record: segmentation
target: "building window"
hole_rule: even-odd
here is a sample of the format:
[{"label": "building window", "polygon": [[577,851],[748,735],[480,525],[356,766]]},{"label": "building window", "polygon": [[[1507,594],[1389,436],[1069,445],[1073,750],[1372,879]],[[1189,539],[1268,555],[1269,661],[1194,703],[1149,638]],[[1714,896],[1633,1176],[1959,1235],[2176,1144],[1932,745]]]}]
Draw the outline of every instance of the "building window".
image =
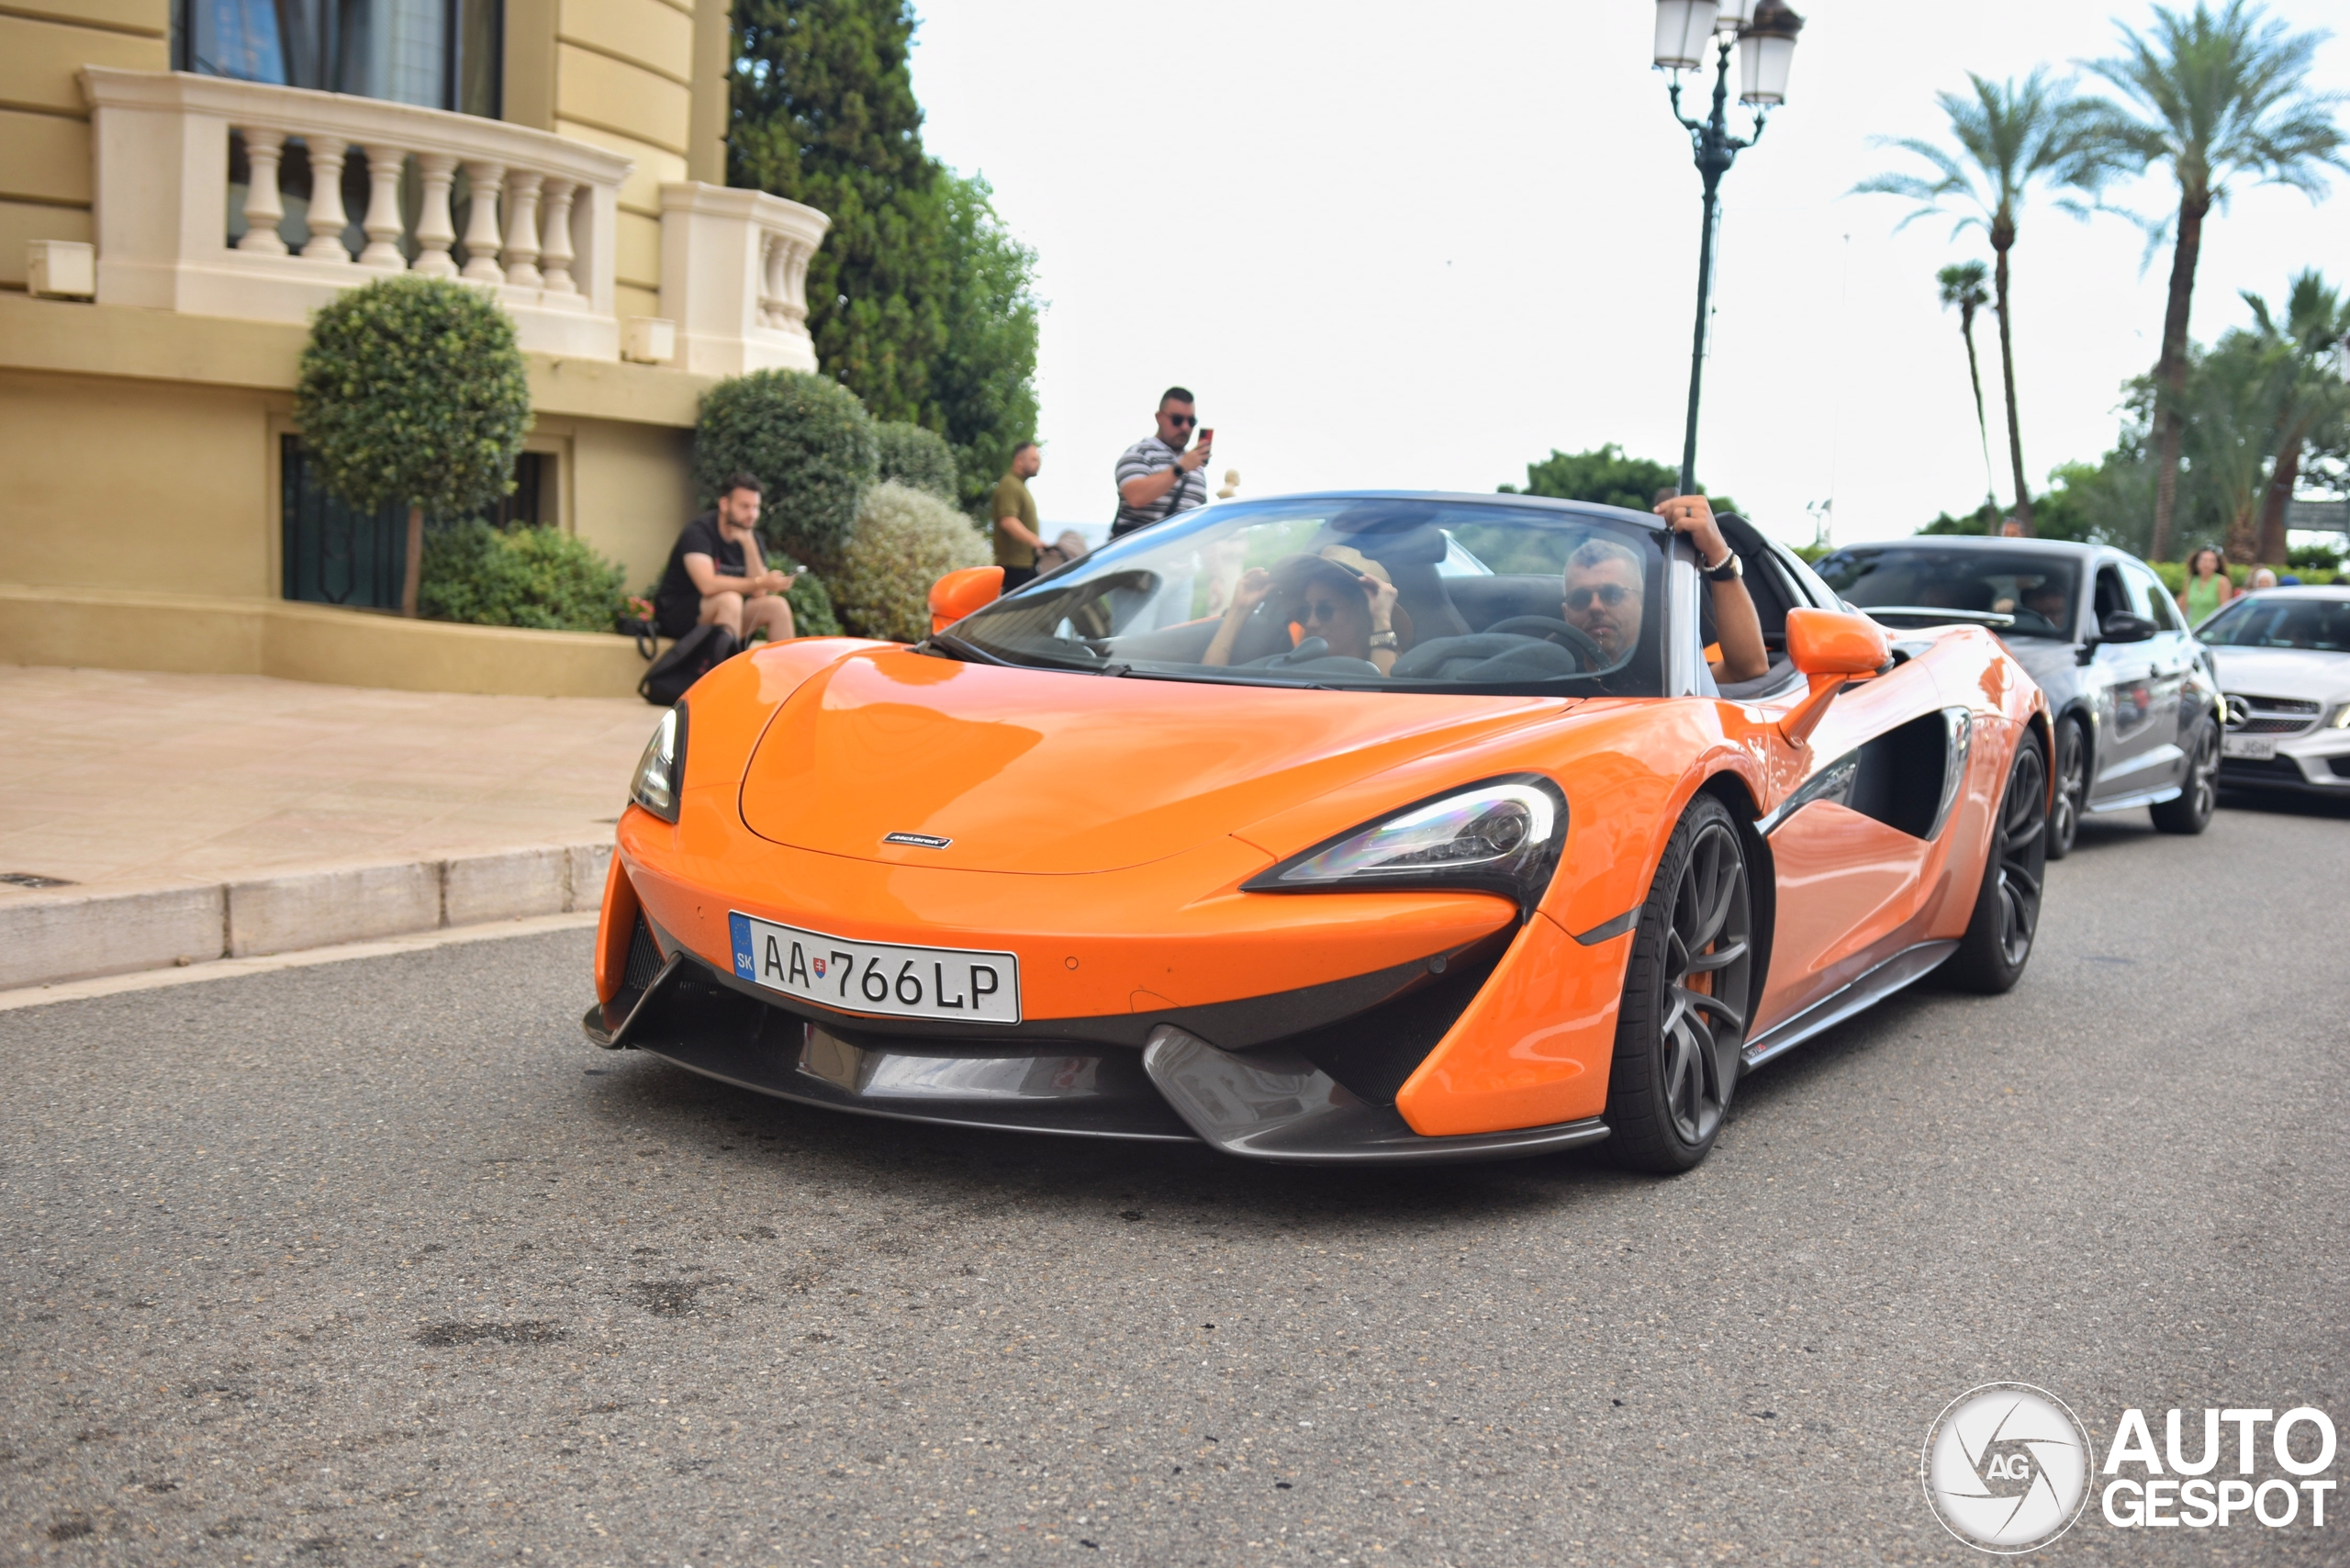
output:
[{"label": "building window", "polygon": [[500,114],[502,0],[173,0],[173,48],[175,67],[198,73],[336,92],[496,118]]},{"label": "building window", "polygon": [[[282,590],[285,599],[374,610],[397,610],[403,599],[408,509],[389,504],[371,514],[353,510],[325,491],[298,434],[281,436]],[[498,527],[532,526],[552,520],[554,454],[527,451],[517,457],[515,490],[488,513],[487,520]]]}]

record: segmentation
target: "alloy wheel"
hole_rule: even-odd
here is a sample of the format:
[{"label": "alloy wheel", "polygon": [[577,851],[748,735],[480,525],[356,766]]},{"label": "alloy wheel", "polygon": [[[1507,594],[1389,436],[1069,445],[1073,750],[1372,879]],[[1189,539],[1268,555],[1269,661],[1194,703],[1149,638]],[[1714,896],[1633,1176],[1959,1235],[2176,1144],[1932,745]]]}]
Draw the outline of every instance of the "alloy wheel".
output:
[{"label": "alloy wheel", "polygon": [[2208,819],[2216,807],[2221,742],[2217,725],[2206,723],[2199,728],[2199,736],[2186,788],[2191,812],[2198,820]]},{"label": "alloy wheel", "polygon": [[1699,1146],[1710,1138],[1718,1125],[1734,1085],[1747,1016],[1751,969],[1751,901],[1745,856],[1735,834],[1724,822],[1706,822],[1687,857],[1673,901],[1664,954],[1665,1016],[1662,1025],[1664,1100],[1675,1130],[1685,1145]]},{"label": "alloy wheel", "polygon": [[2037,745],[2020,750],[2001,811],[1997,849],[1999,906],[1998,947],[2009,966],[2020,966],[2030,954],[2040,910],[2048,827],[2047,783],[2044,762]]},{"label": "alloy wheel", "polygon": [[2078,727],[2069,720],[2057,725],[2054,801],[2048,832],[2048,858],[2062,858],[2070,852],[2076,840],[2086,792],[2085,748]]}]

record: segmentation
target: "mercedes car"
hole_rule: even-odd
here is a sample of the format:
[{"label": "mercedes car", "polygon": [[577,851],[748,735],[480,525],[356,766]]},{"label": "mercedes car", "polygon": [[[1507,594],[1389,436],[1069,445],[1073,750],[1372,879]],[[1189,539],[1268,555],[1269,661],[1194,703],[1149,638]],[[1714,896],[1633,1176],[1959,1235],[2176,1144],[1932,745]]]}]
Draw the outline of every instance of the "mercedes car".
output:
[{"label": "mercedes car", "polygon": [[2203,624],[2198,633],[2212,652],[2227,711],[2219,782],[2226,788],[2350,798],[2350,586],[2308,586],[2262,590],[2236,599]]}]

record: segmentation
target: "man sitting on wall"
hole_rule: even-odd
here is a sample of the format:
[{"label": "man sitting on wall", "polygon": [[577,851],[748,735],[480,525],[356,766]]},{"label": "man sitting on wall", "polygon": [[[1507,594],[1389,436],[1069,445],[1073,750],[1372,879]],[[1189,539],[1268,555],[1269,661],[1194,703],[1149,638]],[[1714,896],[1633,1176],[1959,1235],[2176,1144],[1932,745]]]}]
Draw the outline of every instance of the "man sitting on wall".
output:
[{"label": "man sitting on wall", "polygon": [[713,510],[691,520],[683,530],[672,552],[655,598],[657,629],[663,637],[678,638],[702,623],[724,626],[741,642],[763,627],[770,641],[784,641],[795,635],[790,608],[783,597],[795,577],[766,568],[755,532],[762,503],[763,487],[756,476],[739,472],[725,479]]}]

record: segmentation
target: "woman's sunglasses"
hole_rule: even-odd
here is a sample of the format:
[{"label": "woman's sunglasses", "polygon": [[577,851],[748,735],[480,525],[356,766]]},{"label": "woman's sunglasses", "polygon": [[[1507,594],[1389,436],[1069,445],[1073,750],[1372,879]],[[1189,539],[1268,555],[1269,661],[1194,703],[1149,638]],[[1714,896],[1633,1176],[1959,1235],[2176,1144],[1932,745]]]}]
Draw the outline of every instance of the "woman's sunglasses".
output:
[{"label": "woman's sunglasses", "polygon": [[1343,606],[1336,599],[1309,599],[1300,608],[1299,618],[1303,623],[1313,624],[1325,621],[1335,622],[1342,611]]},{"label": "woman's sunglasses", "polygon": [[1604,584],[1596,587],[1579,588],[1567,593],[1564,600],[1569,609],[1579,611],[1587,610],[1595,596],[1603,605],[1611,608],[1618,607],[1633,591],[1622,584]]}]

